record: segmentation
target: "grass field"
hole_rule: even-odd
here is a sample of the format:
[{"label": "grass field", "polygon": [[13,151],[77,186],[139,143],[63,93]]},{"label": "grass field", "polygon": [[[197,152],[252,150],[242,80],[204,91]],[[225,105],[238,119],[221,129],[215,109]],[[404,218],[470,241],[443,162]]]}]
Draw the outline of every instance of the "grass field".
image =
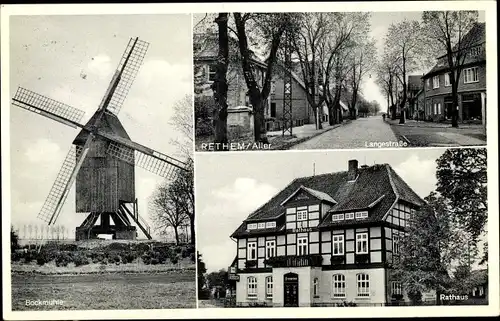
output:
[{"label": "grass field", "polygon": [[[115,273],[111,274],[54,275],[26,275],[12,274],[12,311],[51,310],[94,310],[117,309],[157,309],[196,308],[195,269],[153,274],[140,273],[136,274]],[[39,301],[62,300],[62,305],[27,305],[26,300]]]}]

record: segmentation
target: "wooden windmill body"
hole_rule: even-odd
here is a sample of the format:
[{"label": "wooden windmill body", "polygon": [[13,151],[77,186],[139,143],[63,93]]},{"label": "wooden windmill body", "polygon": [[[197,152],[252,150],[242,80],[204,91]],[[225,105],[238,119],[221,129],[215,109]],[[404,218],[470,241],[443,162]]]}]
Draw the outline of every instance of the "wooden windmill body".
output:
[{"label": "wooden windmill body", "polygon": [[98,238],[98,234],[109,234],[115,239],[136,239],[138,226],[147,238],[151,239],[150,227],[138,214],[137,200],[135,196],[135,166],[139,166],[166,178],[171,178],[180,170],[185,170],[185,163],[132,141],[117,116],[132,83],[139,69],[149,44],[133,37],[129,43],[100,105],[96,112],[84,126],[79,122],[83,115],[82,111],[20,87],[13,99],[13,104],[81,130],[74,140],[73,145],[65,160],[38,216],[50,225],[56,222],[73,182],[76,186],[76,212],[86,214],[82,224],[76,228],[75,240]]}]

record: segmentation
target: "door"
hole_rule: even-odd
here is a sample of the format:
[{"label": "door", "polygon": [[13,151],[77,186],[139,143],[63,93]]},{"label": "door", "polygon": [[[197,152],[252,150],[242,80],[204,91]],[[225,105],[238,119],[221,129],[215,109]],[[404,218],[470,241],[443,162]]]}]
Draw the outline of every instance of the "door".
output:
[{"label": "door", "polygon": [[298,298],[299,300],[298,293],[298,275],[295,273],[288,273],[284,275],[284,307],[298,307]]}]

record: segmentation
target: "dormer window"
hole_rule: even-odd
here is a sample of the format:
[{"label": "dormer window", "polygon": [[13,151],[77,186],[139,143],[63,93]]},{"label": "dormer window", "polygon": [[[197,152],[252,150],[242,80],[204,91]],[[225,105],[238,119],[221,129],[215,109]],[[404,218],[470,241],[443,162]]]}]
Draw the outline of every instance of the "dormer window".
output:
[{"label": "dormer window", "polygon": [[332,221],[340,221],[344,220],[344,214],[336,214],[332,215]]},{"label": "dormer window", "polygon": [[355,218],[355,216],[354,212],[350,212],[352,213],[345,213],[345,218],[346,220],[350,220]]},{"label": "dormer window", "polygon": [[356,212],[355,215],[356,219],[363,219],[368,217],[368,211],[364,211],[362,212]]},{"label": "dormer window", "polygon": [[270,222],[266,222],[266,226],[264,227],[269,228],[275,228],[276,226],[276,222],[274,221]]},{"label": "dormer window", "polygon": [[247,224],[247,230],[250,230],[257,229],[257,223],[250,223],[252,224]]},{"label": "dormer window", "polygon": [[266,227],[266,223],[264,222],[260,223],[258,223],[258,229],[262,229]]}]

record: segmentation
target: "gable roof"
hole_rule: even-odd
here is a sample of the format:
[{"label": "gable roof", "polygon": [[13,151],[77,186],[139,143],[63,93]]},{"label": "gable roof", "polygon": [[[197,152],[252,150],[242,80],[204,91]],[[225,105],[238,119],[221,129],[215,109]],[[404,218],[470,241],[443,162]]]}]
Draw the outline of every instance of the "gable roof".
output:
[{"label": "gable roof", "polygon": [[[380,221],[391,208],[396,200],[400,199],[407,202],[420,206],[424,204],[423,200],[404,182],[388,164],[380,164],[358,169],[358,178],[354,181],[348,181],[348,172],[344,171],[294,179],[290,184],[252,213],[248,217],[231,236],[238,236],[270,232],[270,229],[252,230],[249,234],[246,230],[246,223],[279,218],[285,213],[285,208],[281,205],[294,194],[301,189],[311,190],[318,195],[335,200],[336,204],[332,206],[318,226],[323,227],[334,225],[345,225],[351,223],[347,221],[332,222],[331,217],[332,213],[371,209],[371,215],[363,222]],[[279,231],[284,230],[284,224],[278,224],[273,231]]]},{"label": "gable roof", "polygon": [[306,191],[308,193],[313,196],[322,201],[326,201],[333,204],[337,203],[331,196],[323,192],[315,190],[311,188],[308,188],[302,185],[300,187],[281,203],[280,205],[284,205],[285,204],[302,190]]},{"label": "gable roof", "polygon": [[[111,135],[130,140],[130,138],[127,133],[117,116],[110,112],[106,111],[101,119],[100,123],[98,127],[100,131]],[[89,134],[87,131],[82,129],[76,137],[73,142],[73,144],[82,144],[86,141]],[[91,118],[86,124],[86,126],[92,126],[96,121],[100,112],[98,109]]]},{"label": "gable roof", "polygon": [[[465,43],[467,47],[463,50],[480,45],[485,43],[485,23],[476,23],[471,29],[464,37],[462,43]],[[448,63],[446,59],[446,54],[437,57],[437,62],[430,71],[425,74],[422,78],[427,78],[448,69]],[[486,59],[485,51],[483,49],[482,52],[478,57],[469,57],[471,56],[465,58],[464,65],[485,61]],[[459,48],[457,43],[452,50],[455,51]]]}]

